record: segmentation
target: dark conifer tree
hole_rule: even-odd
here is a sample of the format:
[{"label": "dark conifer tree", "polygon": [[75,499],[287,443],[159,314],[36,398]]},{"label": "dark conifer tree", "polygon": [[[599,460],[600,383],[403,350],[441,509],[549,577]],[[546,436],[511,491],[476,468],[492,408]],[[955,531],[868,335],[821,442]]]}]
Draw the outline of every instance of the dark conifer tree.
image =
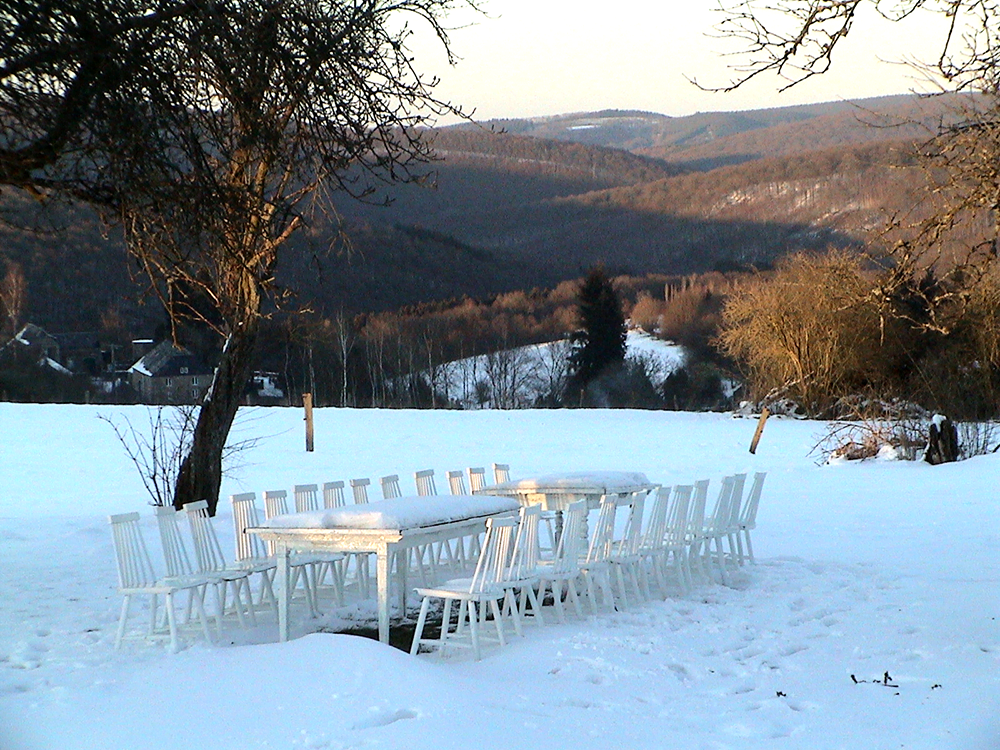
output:
[{"label": "dark conifer tree", "polygon": [[599,266],[590,270],[580,287],[577,299],[580,328],[570,336],[573,346],[570,356],[570,394],[578,394],[595,378],[611,366],[622,363],[625,357],[626,345],[626,327],[620,299],[603,267]]}]

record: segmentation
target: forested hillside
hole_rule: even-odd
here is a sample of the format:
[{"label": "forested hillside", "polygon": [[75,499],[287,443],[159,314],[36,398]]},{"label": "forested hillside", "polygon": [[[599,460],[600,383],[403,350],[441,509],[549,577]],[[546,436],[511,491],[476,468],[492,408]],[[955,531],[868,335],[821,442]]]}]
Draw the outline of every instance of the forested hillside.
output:
[{"label": "forested hillside", "polygon": [[[284,303],[290,307],[308,307],[321,316],[379,310],[467,295],[476,297],[555,284],[578,277],[591,265],[604,262],[614,274],[682,274],[765,265],[796,249],[857,244],[890,214],[912,207],[920,175],[908,157],[922,124],[891,128],[863,127],[859,112],[884,112],[879,122],[930,122],[940,101],[899,97],[852,105],[841,103],[739,113],[698,114],[684,119],[621,111],[502,123],[509,133],[468,126],[439,130],[435,143],[439,155],[424,186],[392,187],[374,194],[369,204],[336,199],[337,215],[315,215],[277,275],[280,285],[298,293]],[[40,207],[37,201],[6,192],[0,198],[6,223],[0,230],[0,278],[14,266],[22,270],[27,292],[17,317],[58,331],[119,329],[129,335],[149,335],[162,314],[131,275],[118,236],[84,207]]]}]

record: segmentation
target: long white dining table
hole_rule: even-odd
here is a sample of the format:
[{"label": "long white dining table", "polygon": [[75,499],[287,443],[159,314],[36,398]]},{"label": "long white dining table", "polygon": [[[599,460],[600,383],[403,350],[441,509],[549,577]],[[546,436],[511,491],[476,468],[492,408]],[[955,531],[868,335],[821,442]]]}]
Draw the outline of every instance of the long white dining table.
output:
[{"label": "long white dining table", "polygon": [[[483,487],[475,492],[480,495],[495,495],[515,498],[521,505],[540,504],[544,511],[553,511],[555,516],[554,539],[558,539],[562,532],[562,513],[574,502],[582,499],[587,501],[589,510],[598,509],[601,498],[606,495],[616,495],[623,496],[631,493],[654,490],[657,486],[649,480],[646,474],[639,472],[615,471],[592,471],[588,472],[561,472],[526,477]],[[586,517],[581,526],[581,534],[585,539],[589,533]]]},{"label": "long white dining table", "polygon": [[514,497],[521,505],[541,504],[545,511],[563,511],[573,502],[584,498],[591,509],[597,508],[603,495],[620,495],[653,489],[657,486],[649,480],[646,474],[639,472],[609,471],[573,472],[553,473],[516,479],[482,488],[476,494]]},{"label": "long white dining table", "polygon": [[[379,640],[386,644],[389,640],[390,559],[393,553],[413,547],[470,536],[485,531],[486,518],[508,515],[517,511],[519,504],[512,498],[500,496],[449,496],[415,496],[389,499],[339,508],[276,516],[261,526],[246,530],[273,543],[276,555],[275,594],[278,600],[279,639],[287,642],[289,635],[290,573],[289,558],[292,552],[367,552],[376,554],[376,578]],[[400,610],[405,616],[407,585],[407,565],[397,565]]]}]

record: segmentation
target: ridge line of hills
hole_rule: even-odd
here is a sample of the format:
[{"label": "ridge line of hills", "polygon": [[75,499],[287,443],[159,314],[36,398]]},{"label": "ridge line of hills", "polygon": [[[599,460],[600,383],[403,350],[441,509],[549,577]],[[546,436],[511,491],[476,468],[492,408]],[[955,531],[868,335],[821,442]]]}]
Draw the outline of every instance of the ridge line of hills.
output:
[{"label": "ridge line of hills", "polygon": [[[887,213],[908,208],[916,201],[917,169],[907,152],[948,117],[955,100],[898,96],[852,103],[836,102],[730,113],[702,113],[678,118],[617,110],[447,127],[432,133],[441,160],[432,164],[432,187],[390,186],[384,195],[393,201],[388,208],[338,200],[339,219],[321,216],[296,238],[279,269],[279,279],[321,314],[374,311],[463,296],[484,297],[507,291],[552,285],[578,276],[598,261],[617,273],[674,275],[766,265],[793,250],[859,244]],[[47,235],[30,234],[14,227],[31,223],[29,204],[7,190],[0,199],[0,210],[11,223],[0,226],[0,276],[11,261],[23,267],[28,283],[28,302],[23,317],[56,330],[97,330],[108,319],[117,318],[146,327],[155,315],[141,305],[141,292],[130,278],[120,241],[106,235],[86,207],[66,208],[50,221],[69,230]],[[342,227],[350,239],[349,249],[336,240]]]}]

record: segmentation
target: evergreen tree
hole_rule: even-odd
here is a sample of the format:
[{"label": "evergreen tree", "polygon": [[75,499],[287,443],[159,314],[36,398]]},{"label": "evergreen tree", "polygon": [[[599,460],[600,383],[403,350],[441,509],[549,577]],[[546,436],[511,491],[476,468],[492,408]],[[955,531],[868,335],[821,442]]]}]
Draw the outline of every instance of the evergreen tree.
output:
[{"label": "evergreen tree", "polygon": [[577,300],[580,328],[570,336],[573,346],[569,360],[571,377],[569,385],[571,393],[581,393],[589,383],[610,367],[624,362],[626,347],[626,327],[620,298],[602,267],[598,266],[590,270],[580,287]]}]

